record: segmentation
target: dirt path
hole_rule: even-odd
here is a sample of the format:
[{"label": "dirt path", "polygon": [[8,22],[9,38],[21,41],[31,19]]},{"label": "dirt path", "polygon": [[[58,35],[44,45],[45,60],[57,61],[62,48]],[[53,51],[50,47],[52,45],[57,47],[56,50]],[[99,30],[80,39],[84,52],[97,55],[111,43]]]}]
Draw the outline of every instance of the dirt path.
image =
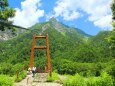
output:
[{"label": "dirt path", "polygon": [[[28,77],[28,76],[20,82],[14,84],[14,86],[64,86],[62,84],[51,82],[45,82],[46,80],[47,74],[45,73],[40,73],[35,75],[37,76],[34,78],[33,79],[32,75],[29,76],[29,80]],[[28,78],[28,83],[27,81]]]},{"label": "dirt path", "polygon": [[35,85],[31,85],[34,86],[64,86],[62,84],[50,82],[43,82],[45,83],[41,82],[43,83],[38,83]]},{"label": "dirt path", "polygon": [[63,80],[67,79],[67,77],[63,75],[59,75],[59,77],[62,81]]},{"label": "dirt path", "polygon": [[[33,86],[31,85],[34,79],[32,76],[32,73],[31,75],[26,77],[26,78],[19,82],[14,83],[14,86]],[[28,83],[27,81],[28,78]]]}]

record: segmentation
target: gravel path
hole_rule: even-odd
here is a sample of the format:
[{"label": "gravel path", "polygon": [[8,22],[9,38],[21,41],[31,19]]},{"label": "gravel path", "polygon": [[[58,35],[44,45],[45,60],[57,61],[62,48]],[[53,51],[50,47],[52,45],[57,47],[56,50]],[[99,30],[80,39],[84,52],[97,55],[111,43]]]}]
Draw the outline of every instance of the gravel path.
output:
[{"label": "gravel path", "polygon": [[38,83],[34,86],[64,86],[62,84],[54,83],[48,82],[50,83],[46,82],[44,83]]},{"label": "gravel path", "polygon": [[[20,82],[15,83],[14,86],[64,86],[62,84],[51,82],[42,82],[34,81],[36,78],[35,76],[35,79],[32,77],[32,75],[31,75],[29,76],[28,76]],[[26,81],[28,80],[28,82]],[[28,78],[29,78],[30,79],[28,79]]]},{"label": "gravel path", "polygon": [[[32,76],[32,73],[31,75],[26,77],[26,78],[19,82],[14,83],[14,86],[33,86],[31,85],[34,79]],[[28,81],[27,82],[27,80],[28,80]]]}]

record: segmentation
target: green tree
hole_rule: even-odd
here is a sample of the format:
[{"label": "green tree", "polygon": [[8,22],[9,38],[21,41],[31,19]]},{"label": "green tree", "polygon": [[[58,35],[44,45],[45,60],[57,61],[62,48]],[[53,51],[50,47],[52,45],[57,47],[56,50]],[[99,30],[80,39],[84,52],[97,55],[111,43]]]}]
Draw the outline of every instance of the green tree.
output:
[{"label": "green tree", "polygon": [[113,18],[114,21],[115,19],[115,0],[113,0],[111,7]]},{"label": "green tree", "polygon": [[[14,17],[15,13],[15,10],[12,8],[10,8],[7,0],[0,0],[0,22],[6,22],[4,23],[12,24],[14,22],[12,21],[11,21],[8,19]],[[4,31],[6,28],[10,29],[14,29],[10,26],[8,26],[3,23],[0,23],[0,30]]]},{"label": "green tree", "polygon": [[112,23],[113,27],[113,31],[112,29],[110,36],[109,37],[109,42],[111,43],[111,47],[110,47],[112,51],[112,56],[115,57],[115,0],[113,0],[111,7],[113,19]]}]

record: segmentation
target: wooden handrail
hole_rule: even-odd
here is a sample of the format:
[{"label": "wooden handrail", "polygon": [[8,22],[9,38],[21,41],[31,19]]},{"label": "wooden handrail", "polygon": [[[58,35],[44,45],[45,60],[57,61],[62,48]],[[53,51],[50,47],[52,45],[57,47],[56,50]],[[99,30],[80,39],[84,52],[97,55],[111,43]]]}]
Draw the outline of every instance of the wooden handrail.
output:
[{"label": "wooden handrail", "polygon": [[16,81],[18,81],[19,75],[20,72],[24,70],[26,70],[25,66],[22,70],[17,70],[16,73]]}]

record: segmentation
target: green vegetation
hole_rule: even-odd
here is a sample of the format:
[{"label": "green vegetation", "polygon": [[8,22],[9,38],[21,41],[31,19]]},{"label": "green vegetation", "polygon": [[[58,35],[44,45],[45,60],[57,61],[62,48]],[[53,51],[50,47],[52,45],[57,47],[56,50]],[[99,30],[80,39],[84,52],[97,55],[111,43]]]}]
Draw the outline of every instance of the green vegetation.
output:
[{"label": "green vegetation", "polygon": [[52,76],[51,78],[48,74],[47,79],[46,81],[49,82],[58,81],[59,80],[59,76],[56,72],[52,72]]},{"label": "green vegetation", "polygon": [[113,84],[113,80],[111,76],[104,72],[105,73],[100,74],[102,75],[98,77],[91,77],[85,78],[81,76],[78,74],[77,74],[73,76],[68,76],[66,77],[68,78],[63,81],[64,85],[65,86],[115,86]]},{"label": "green vegetation", "polygon": [[108,39],[111,44],[111,48],[110,46],[111,50],[111,53],[114,58],[115,56],[115,0],[113,0],[111,7],[113,16],[113,19],[112,23],[113,29],[111,32],[110,37],[109,35]]},{"label": "green vegetation", "polygon": [[115,0],[113,0],[111,7],[112,12],[113,16],[113,20],[115,20]]},{"label": "green vegetation", "polygon": [[[3,76],[4,78],[6,74],[8,78],[9,77],[12,77],[16,75],[16,71],[22,71],[19,73],[19,77],[18,81],[22,80],[26,75],[26,72],[21,70],[25,69],[23,68],[28,68],[31,50],[31,48],[32,38],[34,34],[39,35],[43,35],[47,33],[49,37],[50,47],[51,56],[52,70],[57,70],[58,73],[53,72],[52,78],[48,76],[46,81],[54,81],[59,79],[58,74],[64,74],[68,74],[67,79],[63,81],[64,85],[67,86],[115,86],[115,52],[114,54],[115,49],[114,34],[115,36],[114,30],[112,31],[103,31],[99,32],[96,36],[92,36],[88,35],[76,28],[72,28],[62,24],[62,23],[57,22],[54,18],[49,21],[44,23],[40,23],[33,26],[29,30],[18,36],[6,41],[0,41],[0,74],[4,74]],[[34,62],[36,67],[40,67],[43,71],[44,70],[46,63],[46,52],[42,50],[41,51],[37,50],[35,50],[35,57]],[[37,40],[36,45],[45,45],[44,41],[39,39],[39,43]],[[108,41],[109,38],[109,43]]]},{"label": "green vegetation", "polygon": [[83,77],[82,77],[78,74],[77,74],[73,76],[67,76],[67,79],[63,81],[64,86],[87,86],[86,83],[86,82]]},{"label": "green vegetation", "polygon": [[25,78],[27,75],[27,71],[23,70],[24,71],[19,72],[19,75],[17,80],[18,82]]},{"label": "green vegetation", "polygon": [[[15,10],[12,8],[10,8],[7,0],[0,0],[0,21],[8,23],[8,24],[12,24],[14,22],[7,19],[14,17],[15,13]],[[6,28],[7,27],[9,29],[13,29],[13,27],[7,26],[3,23],[0,23],[0,30],[4,31]]]},{"label": "green vegetation", "polygon": [[[113,57],[112,57],[110,48],[110,44],[107,40],[107,39],[109,36],[110,32],[108,31],[103,31],[98,34],[95,36],[87,36],[89,35],[79,33],[78,31],[69,27],[65,26],[62,24],[60,24],[60,26],[63,31],[63,32],[59,32],[52,24],[51,21],[49,22],[36,24],[36,25],[30,28],[31,30],[19,35],[20,36],[11,39],[7,41],[1,41],[0,44],[0,62],[1,60],[0,67],[0,74],[6,74],[12,76],[16,75],[16,70],[20,71],[28,67],[29,63],[30,56],[31,50],[31,45],[33,34],[39,35],[40,34],[44,35],[44,33],[48,33],[50,45],[51,59],[53,70],[57,70],[59,74],[69,74],[73,75],[77,73],[81,76],[85,78],[90,77],[100,77],[102,71],[104,71],[106,72],[114,78],[114,69],[115,65],[114,62],[115,62]],[[35,50],[35,58],[34,62],[36,67],[38,67],[38,66],[43,70],[44,70],[46,63],[46,54],[44,50],[38,51],[39,50]],[[43,45],[45,44],[43,40],[39,40],[39,43],[37,40],[36,45]],[[18,81],[22,80],[26,75],[27,74],[23,73],[21,75],[20,73],[19,79]],[[55,77],[51,78],[49,78],[49,76],[47,81],[51,81],[55,80]],[[43,31],[42,32],[44,26],[45,30]],[[56,76],[55,74],[54,72],[54,76]],[[62,33],[63,33],[65,34],[63,35]]]},{"label": "green vegetation", "polygon": [[11,77],[7,75],[0,75],[0,86],[15,86],[13,85],[15,80],[14,77]]}]

